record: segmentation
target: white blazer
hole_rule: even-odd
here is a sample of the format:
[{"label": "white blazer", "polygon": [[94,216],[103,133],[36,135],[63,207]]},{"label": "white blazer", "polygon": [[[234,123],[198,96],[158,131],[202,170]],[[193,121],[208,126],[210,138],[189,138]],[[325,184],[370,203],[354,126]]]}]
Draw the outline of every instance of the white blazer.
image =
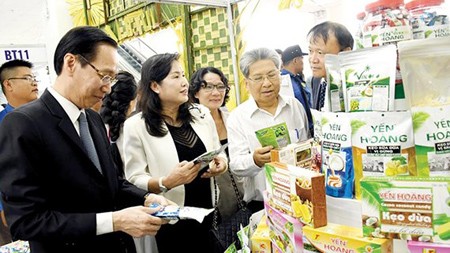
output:
[{"label": "white blazer", "polygon": [[[130,182],[143,189],[148,190],[148,180],[153,177],[157,178],[168,175],[171,170],[180,162],[174,142],[169,131],[164,137],[151,136],[147,131],[144,119],[142,117],[142,113],[139,113],[126,120],[124,125],[123,144],[125,172],[125,176]],[[194,104],[190,111],[195,121],[191,123],[193,129],[199,137],[205,146],[207,151],[218,149],[220,144],[215,124],[208,108],[199,104]],[[184,206],[185,194],[185,190],[184,185],[180,185],[163,194],[167,198],[174,202],[180,206]],[[213,180],[211,177],[210,182],[212,194],[211,199],[213,206],[215,197]],[[219,155],[227,161],[225,153]],[[167,127],[164,122],[165,129]]]}]

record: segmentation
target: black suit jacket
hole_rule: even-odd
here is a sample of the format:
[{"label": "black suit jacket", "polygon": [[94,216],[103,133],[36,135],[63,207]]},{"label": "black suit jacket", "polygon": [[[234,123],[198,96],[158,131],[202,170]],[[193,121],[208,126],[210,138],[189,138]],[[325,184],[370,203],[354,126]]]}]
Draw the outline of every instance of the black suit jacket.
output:
[{"label": "black suit jacket", "polygon": [[45,91],[41,98],[19,108],[8,114],[0,126],[0,188],[7,220],[14,239],[29,240],[32,253],[49,252],[132,252],[134,248],[132,238],[124,233],[118,232],[96,236],[96,213],[118,210],[124,207],[143,204],[145,192],[118,176],[113,164],[105,128],[100,116],[92,110],[86,110],[90,131],[96,147],[103,173],[100,173],[84,151],[81,141],[71,121],[61,106],[49,92]]},{"label": "black suit jacket", "polygon": [[312,107],[310,108],[321,111],[319,110],[322,108],[319,108],[319,100],[318,102],[320,95],[320,85],[322,78],[316,78],[312,77],[310,83],[311,87],[312,99]]}]

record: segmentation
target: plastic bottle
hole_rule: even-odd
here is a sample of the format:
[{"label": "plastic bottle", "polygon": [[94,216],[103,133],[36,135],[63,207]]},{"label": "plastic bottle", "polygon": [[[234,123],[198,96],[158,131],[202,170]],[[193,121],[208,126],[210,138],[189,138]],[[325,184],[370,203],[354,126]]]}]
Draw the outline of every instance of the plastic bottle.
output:
[{"label": "plastic bottle", "polygon": [[404,5],[409,12],[409,20],[412,30],[413,35],[413,39],[418,39],[433,38],[450,36],[450,28],[449,19],[447,15],[446,11],[443,6],[444,0],[414,0]]}]

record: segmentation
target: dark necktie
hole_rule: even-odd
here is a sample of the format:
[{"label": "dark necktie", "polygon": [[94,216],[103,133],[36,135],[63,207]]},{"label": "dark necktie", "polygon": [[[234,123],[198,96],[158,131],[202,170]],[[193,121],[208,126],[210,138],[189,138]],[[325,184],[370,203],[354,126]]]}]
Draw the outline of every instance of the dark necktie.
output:
[{"label": "dark necktie", "polygon": [[325,99],[326,89],[327,84],[326,81],[321,81],[319,89],[318,110],[321,110],[324,106]]},{"label": "dark necktie", "polygon": [[78,120],[79,122],[80,131],[80,135],[81,141],[89,157],[94,164],[96,166],[100,173],[102,173],[100,164],[99,160],[89,129],[88,123],[86,117],[86,115],[82,112],[81,112]]}]

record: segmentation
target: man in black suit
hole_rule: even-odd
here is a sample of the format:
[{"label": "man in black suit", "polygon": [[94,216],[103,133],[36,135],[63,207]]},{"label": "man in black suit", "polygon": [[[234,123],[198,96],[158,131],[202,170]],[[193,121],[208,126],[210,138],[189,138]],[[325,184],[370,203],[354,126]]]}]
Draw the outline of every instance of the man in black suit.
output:
[{"label": "man in black suit", "polygon": [[[148,208],[150,203],[156,202],[162,205],[170,204],[165,198],[154,194],[148,194],[117,175],[112,160],[105,128],[100,116],[89,108],[102,99],[114,83],[117,70],[117,43],[97,27],[77,27],[69,31],[60,41],[55,51],[54,62],[57,77],[53,87],[49,87],[40,98],[9,113],[0,126],[0,187],[7,220],[14,240],[29,240],[32,253],[103,252],[135,252],[132,236],[154,235],[165,221],[151,215],[160,208]],[[89,150],[79,133],[88,130],[92,141]],[[78,119],[83,113],[87,118],[87,125],[82,126]]]},{"label": "man in black suit", "polygon": [[311,87],[312,99],[312,109],[321,110],[324,105],[324,100],[326,89],[325,54],[337,54],[343,51],[352,51],[354,41],[351,34],[346,27],[338,23],[326,21],[315,26],[308,32],[309,44],[309,61],[313,76],[310,81],[309,86]]}]

